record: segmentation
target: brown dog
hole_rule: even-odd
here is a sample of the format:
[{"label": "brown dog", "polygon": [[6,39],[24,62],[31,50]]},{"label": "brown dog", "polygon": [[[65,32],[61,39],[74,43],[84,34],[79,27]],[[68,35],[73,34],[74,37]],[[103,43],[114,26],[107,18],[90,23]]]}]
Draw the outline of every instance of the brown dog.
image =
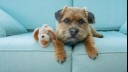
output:
[{"label": "brown dog", "polygon": [[83,8],[71,7],[66,7],[60,10],[55,13],[55,17],[58,22],[57,27],[57,35],[58,37],[54,44],[55,44],[55,48],[57,60],[62,63],[64,62],[66,58],[66,54],[64,48],[64,44],[67,43],[72,43],[72,45],[74,45],[79,42],[84,41],[84,44],[89,57],[93,59],[96,59],[98,55],[98,53],[94,44],[93,37],[93,36],[95,37],[102,38],[103,36],[103,35],[96,32],[96,30],[89,24],[93,24],[95,21],[94,13],[93,15],[92,13],[88,11]]}]

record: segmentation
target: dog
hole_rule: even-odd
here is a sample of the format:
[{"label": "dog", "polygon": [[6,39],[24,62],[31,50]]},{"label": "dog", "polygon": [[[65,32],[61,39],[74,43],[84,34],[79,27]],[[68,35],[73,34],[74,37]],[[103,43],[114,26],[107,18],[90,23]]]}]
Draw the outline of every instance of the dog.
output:
[{"label": "dog", "polygon": [[57,21],[56,32],[57,30],[57,38],[54,44],[55,46],[56,55],[58,62],[63,63],[65,62],[66,58],[66,54],[64,48],[64,44],[69,43],[71,43],[73,45],[78,44],[76,43],[80,42],[84,41],[85,48],[89,57],[92,59],[96,59],[98,56],[98,52],[95,45],[94,46],[93,35],[94,37],[103,38],[103,35],[96,32],[96,30],[90,25],[95,23],[95,17],[93,13],[83,8],[73,7],[64,7],[63,9],[59,10],[56,12],[55,13],[55,17]]}]

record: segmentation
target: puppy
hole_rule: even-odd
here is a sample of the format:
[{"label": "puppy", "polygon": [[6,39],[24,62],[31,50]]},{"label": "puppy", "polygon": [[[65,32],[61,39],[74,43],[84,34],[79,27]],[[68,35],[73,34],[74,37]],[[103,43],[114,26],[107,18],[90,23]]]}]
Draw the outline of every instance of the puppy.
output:
[{"label": "puppy", "polygon": [[96,37],[101,38],[104,36],[101,34],[97,33],[95,29],[90,25],[94,23],[95,23],[95,19],[94,14],[88,11],[83,8],[71,7],[64,7],[64,8],[60,10],[55,13],[55,17],[58,23],[56,28],[57,32],[57,35],[58,37],[54,44],[55,46],[57,60],[62,63],[65,62],[66,56],[66,54],[64,48],[64,44],[67,43],[71,43],[73,45],[78,44],[76,43],[84,41],[85,48],[89,57],[92,59],[96,59],[98,55],[98,53],[94,44],[93,37],[93,36]]}]

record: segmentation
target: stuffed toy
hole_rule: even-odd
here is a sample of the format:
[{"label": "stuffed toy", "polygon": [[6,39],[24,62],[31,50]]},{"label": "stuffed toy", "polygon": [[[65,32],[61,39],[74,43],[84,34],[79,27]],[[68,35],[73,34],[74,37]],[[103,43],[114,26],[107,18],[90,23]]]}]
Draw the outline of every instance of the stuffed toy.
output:
[{"label": "stuffed toy", "polygon": [[40,28],[36,28],[33,33],[34,40],[38,41],[41,47],[45,48],[46,47],[52,42],[55,40],[56,40],[56,33],[54,29],[51,28],[53,27],[51,27],[46,24],[41,27]]}]

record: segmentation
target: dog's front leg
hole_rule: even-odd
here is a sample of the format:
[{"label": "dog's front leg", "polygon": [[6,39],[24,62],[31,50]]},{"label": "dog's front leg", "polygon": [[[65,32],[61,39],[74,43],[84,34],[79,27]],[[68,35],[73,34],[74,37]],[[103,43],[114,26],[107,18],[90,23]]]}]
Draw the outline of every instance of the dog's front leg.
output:
[{"label": "dog's front leg", "polygon": [[64,63],[66,59],[66,55],[63,42],[60,40],[58,39],[54,41],[55,51],[56,57],[59,63]]},{"label": "dog's front leg", "polygon": [[88,55],[90,58],[95,60],[98,56],[98,53],[94,44],[93,35],[90,33],[87,37],[85,41],[85,45],[86,51]]}]

